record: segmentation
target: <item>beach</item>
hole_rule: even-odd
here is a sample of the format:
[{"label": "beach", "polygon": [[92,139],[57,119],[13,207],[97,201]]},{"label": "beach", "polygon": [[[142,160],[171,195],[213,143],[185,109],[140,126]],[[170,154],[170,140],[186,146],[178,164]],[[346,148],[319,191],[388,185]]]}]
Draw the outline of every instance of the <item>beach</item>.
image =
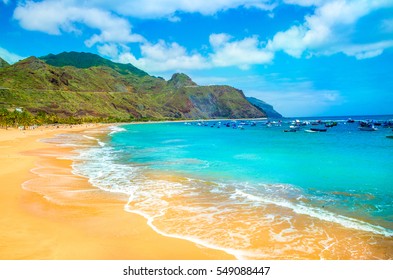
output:
[{"label": "beach", "polygon": [[[265,149],[270,145],[265,141],[263,146],[253,142],[272,138],[271,147],[275,149],[281,143],[288,144],[280,128],[268,129],[260,125],[243,130],[223,129],[185,125],[181,123],[157,123],[149,125],[140,124],[122,125],[92,125],[39,127],[33,130],[0,129],[0,182],[0,207],[3,214],[0,219],[0,259],[7,260],[198,260],[262,259],[287,260],[306,259],[391,259],[393,243],[389,220],[374,218],[369,213],[381,213],[389,217],[389,190],[383,190],[384,197],[375,192],[346,189],[340,191],[322,190],[326,184],[318,184],[320,190],[305,189],[289,184],[264,182],[268,165],[261,170],[263,155],[269,155],[270,162],[284,164],[288,161]],[[291,181],[306,179],[312,183],[310,175],[288,173],[291,169],[282,164],[276,174],[290,177]],[[389,182],[385,170],[390,167],[380,164],[369,171],[381,171],[372,178],[380,180],[380,186]],[[346,143],[343,126],[338,130],[332,130],[328,137],[339,135],[342,143]],[[330,179],[343,182],[347,176],[336,171]],[[319,145],[330,146],[330,139],[322,135],[318,139]],[[373,141],[387,145],[384,138],[375,134]],[[249,141],[248,150],[241,146],[234,148],[240,141]],[[297,136],[305,141],[315,141],[305,133]],[[355,168],[361,168],[361,159],[367,159],[356,151],[359,157]],[[309,163],[312,158],[305,158],[306,173],[312,169]],[[293,145],[298,145],[296,139],[291,139]],[[360,181],[348,182],[358,186]],[[341,161],[349,158],[346,154]],[[364,141],[371,139],[365,135]]]},{"label": "beach", "polygon": [[128,198],[121,194],[104,192],[90,185],[87,178],[74,175],[71,167],[72,161],[64,158],[73,153],[74,148],[38,141],[54,137],[58,134],[71,133],[82,133],[87,130],[96,130],[98,134],[105,130],[105,125],[79,125],[81,126],[42,127],[32,130],[0,129],[0,210],[2,214],[0,218],[0,260],[71,260],[164,259],[233,259],[234,257],[222,251],[209,249],[186,240],[162,236],[148,226],[144,217],[123,210]]}]

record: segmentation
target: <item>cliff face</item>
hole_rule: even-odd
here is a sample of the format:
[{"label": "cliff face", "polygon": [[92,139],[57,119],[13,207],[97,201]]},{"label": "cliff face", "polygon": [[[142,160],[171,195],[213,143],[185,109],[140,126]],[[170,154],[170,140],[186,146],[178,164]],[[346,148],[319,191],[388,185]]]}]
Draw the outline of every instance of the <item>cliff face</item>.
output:
[{"label": "cliff face", "polygon": [[241,91],[229,86],[199,86],[184,74],[174,74],[169,81],[151,76],[130,64],[121,64],[112,62],[93,54],[71,52],[57,55],[50,55],[40,58],[30,57],[10,66],[0,68],[0,106],[7,108],[22,107],[35,114],[40,112],[65,116],[82,117],[86,116],[99,117],[110,117],[122,119],[161,118],[249,118],[264,117],[265,113],[249,103]]},{"label": "cliff face", "polygon": [[263,110],[269,118],[282,118],[283,116],[281,114],[274,110],[273,106],[263,101],[253,97],[247,97],[247,100],[253,105],[259,109]]}]

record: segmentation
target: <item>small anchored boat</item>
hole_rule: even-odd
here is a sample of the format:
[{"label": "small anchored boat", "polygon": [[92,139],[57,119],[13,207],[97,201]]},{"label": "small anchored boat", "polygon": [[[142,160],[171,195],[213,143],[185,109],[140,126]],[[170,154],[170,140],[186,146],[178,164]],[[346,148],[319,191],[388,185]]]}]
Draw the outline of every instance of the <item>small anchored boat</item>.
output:
[{"label": "small anchored boat", "polygon": [[360,125],[359,130],[364,131],[377,131],[378,129],[374,127],[375,126],[371,124],[367,126],[361,126]]},{"label": "small anchored boat", "polygon": [[316,132],[326,132],[327,130],[328,129],[316,128],[310,128],[311,131]]}]

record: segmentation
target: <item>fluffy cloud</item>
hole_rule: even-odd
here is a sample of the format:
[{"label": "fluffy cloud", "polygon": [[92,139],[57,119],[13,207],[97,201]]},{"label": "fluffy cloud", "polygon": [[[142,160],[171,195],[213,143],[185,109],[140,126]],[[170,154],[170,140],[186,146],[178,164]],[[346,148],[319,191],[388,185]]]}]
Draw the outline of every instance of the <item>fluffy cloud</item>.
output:
[{"label": "fluffy cloud", "polygon": [[274,52],[279,51],[283,51],[292,56],[299,57],[306,52],[309,54],[322,54],[329,55],[340,52],[360,59],[372,57],[381,54],[385,48],[391,47],[390,41],[377,42],[372,44],[358,45],[352,45],[350,39],[353,28],[357,21],[362,17],[378,9],[386,7],[393,6],[393,2],[388,0],[373,1],[361,0],[357,1],[347,0],[333,0],[329,1],[307,0],[286,0],[287,3],[302,5],[312,5],[316,6],[314,14],[306,16],[303,24],[299,25],[294,25],[287,30],[282,32],[278,32],[268,43],[267,49]]},{"label": "fluffy cloud", "polygon": [[171,70],[203,69],[209,67],[209,64],[207,60],[199,54],[189,54],[185,48],[176,43],[169,44],[161,40],[157,44],[145,43],[140,46],[142,57],[138,59],[131,53],[128,51],[119,54],[116,60],[123,63],[130,63],[140,68],[153,73],[163,72]]},{"label": "fluffy cloud", "polygon": [[297,5],[302,6],[318,6],[322,4],[324,2],[326,2],[326,0],[284,0],[284,3],[289,4]]},{"label": "fluffy cloud", "polygon": [[393,47],[393,40],[388,40],[390,41],[385,41],[371,44],[355,45],[353,45],[347,46],[343,48],[343,52],[349,56],[354,56],[358,59],[365,59],[375,57],[381,55],[384,49],[385,49]]},{"label": "fluffy cloud", "polygon": [[[177,12],[194,13],[199,13],[205,15],[212,15],[220,11],[241,7],[250,8],[255,8],[263,10],[273,10],[277,5],[275,0],[226,0],[204,1],[174,0],[134,0],[130,1],[118,0],[107,1],[99,0],[82,1],[72,0],[44,0],[41,2],[28,1],[28,6],[40,6],[49,7],[58,4],[62,5],[64,7],[78,7],[83,10],[96,9],[111,11],[117,14],[125,16],[130,16],[140,18],[165,18],[178,20],[180,18],[172,16]],[[8,2],[8,0],[2,0],[4,3]]]},{"label": "fluffy cloud", "polygon": [[9,63],[12,64],[22,59],[24,58],[16,54],[12,53],[5,49],[0,47],[0,57]]},{"label": "fluffy cloud", "polygon": [[[281,2],[273,0],[228,0],[206,1],[172,0],[135,0],[131,1],[117,0],[110,1],[96,0],[87,1],[65,0],[44,0],[40,2],[27,1],[17,7],[13,16],[23,28],[58,35],[67,32],[82,33],[86,26],[97,33],[84,40],[87,47],[96,46],[100,54],[121,62],[129,62],[145,70],[156,73],[160,71],[198,69],[235,66],[245,70],[256,64],[267,64],[273,62],[275,52],[283,51],[291,56],[299,58],[305,55],[331,55],[339,52],[362,59],[378,56],[387,48],[393,47],[392,41],[373,42],[354,45],[351,41],[351,35],[358,20],[376,10],[385,7],[393,6],[393,0],[285,0]],[[211,34],[209,38],[210,48],[205,49],[203,54],[189,50],[175,42],[170,43],[160,40],[156,43],[149,42],[141,35],[133,33],[131,24],[125,16],[144,18],[166,18],[173,22],[181,21],[181,13],[200,13],[204,15],[212,15],[220,11],[240,7],[261,9],[270,13],[278,3],[304,6],[314,13],[305,16],[303,23],[294,25],[283,31],[275,33],[267,43],[260,41],[256,35],[245,38],[234,38],[227,34]],[[129,43],[139,43],[141,56],[137,58],[130,50]],[[391,30],[391,21],[382,22],[381,30]]]},{"label": "fluffy cloud", "polygon": [[221,11],[242,6],[250,9],[251,7],[264,10],[271,10],[276,6],[275,1],[271,0],[226,0],[204,1],[176,0],[135,0],[131,1],[117,0],[110,1],[94,0],[90,0],[89,4],[97,5],[114,11],[119,14],[142,18],[158,18],[169,17],[177,12],[196,13],[200,13],[204,15],[211,15]]},{"label": "fluffy cloud", "polygon": [[131,63],[147,71],[154,73],[165,71],[176,71],[194,69],[205,69],[217,67],[228,67],[233,66],[245,70],[249,69],[251,65],[269,63],[273,60],[274,54],[265,50],[260,41],[255,36],[239,40],[232,40],[232,36],[223,33],[219,34],[214,34],[210,35],[209,40],[212,51],[205,56],[203,56],[197,52],[189,53],[186,48],[176,43],[167,43],[161,39],[157,44],[145,43],[140,46],[141,52],[141,58],[137,58],[127,50],[120,53],[115,45],[106,45],[98,48],[100,53],[120,62],[125,63]]},{"label": "fluffy cloud", "polygon": [[144,40],[142,36],[131,33],[131,26],[127,20],[114,15],[109,12],[95,8],[88,8],[70,4],[70,1],[52,1],[34,2],[30,1],[17,7],[14,12],[14,18],[19,21],[20,25],[25,29],[39,31],[54,35],[58,35],[64,32],[78,32],[77,24],[83,24],[94,29],[98,29],[100,33],[94,35],[86,41],[87,46],[91,46],[97,43],[103,43],[114,42],[121,43],[140,42]]},{"label": "fluffy cloud", "polygon": [[258,64],[265,64],[270,62],[273,60],[274,54],[264,49],[261,43],[256,36],[251,37],[236,41],[231,41],[231,36],[227,34],[212,34],[209,38],[210,43],[214,51],[210,56],[212,64],[219,67],[232,66],[237,66],[243,69],[248,69],[251,65]]}]

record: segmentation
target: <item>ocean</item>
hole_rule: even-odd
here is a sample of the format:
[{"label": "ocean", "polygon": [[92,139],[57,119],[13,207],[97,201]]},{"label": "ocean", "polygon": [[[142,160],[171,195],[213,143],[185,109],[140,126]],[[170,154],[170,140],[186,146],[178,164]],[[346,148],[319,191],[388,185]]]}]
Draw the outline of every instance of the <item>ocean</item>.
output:
[{"label": "ocean", "polygon": [[[305,122],[298,132],[286,132],[296,119],[287,119],[270,123],[266,120],[232,121],[225,120],[160,123],[130,124],[111,127],[107,136],[97,138],[97,145],[78,148],[78,155],[74,157],[73,169],[76,174],[87,177],[94,186],[106,191],[123,193],[130,197],[123,210],[144,216],[148,224],[159,234],[189,240],[203,246],[223,250],[241,259],[393,259],[393,140],[386,137],[393,134],[392,128],[377,126],[378,131],[362,131],[358,129],[360,120],[373,119],[382,124],[393,116],[352,116],[355,122],[347,123],[347,117],[307,118],[297,119],[301,123]],[[336,126],[328,128],[326,132],[306,133],[311,128],[324,128],[324,122],[337,122]],[[319,125],[310,124],[321,120]],[[91,135],[84,136],[94,140]]]}]

